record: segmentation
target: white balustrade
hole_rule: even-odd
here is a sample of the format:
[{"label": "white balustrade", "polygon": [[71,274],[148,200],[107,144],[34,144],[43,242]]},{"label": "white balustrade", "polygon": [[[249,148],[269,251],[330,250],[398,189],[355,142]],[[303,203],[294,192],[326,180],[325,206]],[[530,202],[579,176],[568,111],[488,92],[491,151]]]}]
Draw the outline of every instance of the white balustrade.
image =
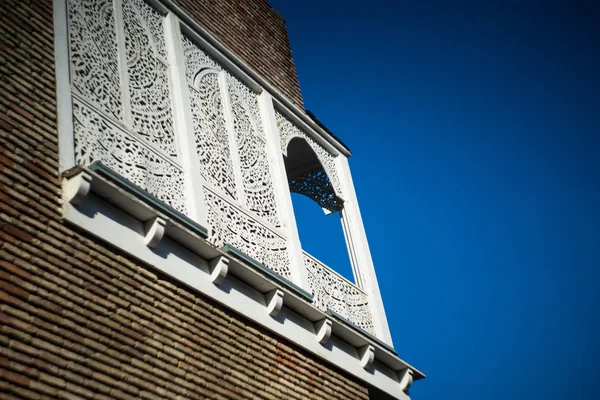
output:
[{"label": "white balustrade", "polygon": [[373,322],[367,294],[348,280],[306,252],[304,252],[304,262],[308,272],[308,277],[310,289],[314,295],[313,301],[315,306],[323,311],[332,310],[352,323],[369,333],[373,333]]}]

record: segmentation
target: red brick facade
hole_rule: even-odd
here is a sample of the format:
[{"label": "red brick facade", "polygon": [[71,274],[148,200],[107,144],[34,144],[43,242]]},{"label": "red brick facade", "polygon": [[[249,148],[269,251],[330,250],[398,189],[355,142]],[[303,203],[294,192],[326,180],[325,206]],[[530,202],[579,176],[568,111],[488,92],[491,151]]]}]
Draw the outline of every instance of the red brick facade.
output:
[{"label": "red brick facade", "polygon": [[[61,197],[58,173],[58,137],[56,129],[56,98],[54,76],[52,0],[5,0],[0,11],[0,397],[4,399],[161,399],[368,399],[367,389],[344,374],[185,287],[64,224],[61,218]],[[213,16],[207,1],[188,2],[217,34],[241,15],[266,12],[274,24],[263,29],[275,29],[282,48],[282,91],[290,91],[300,100],[282,19],[262,1],[228,2],[221,0]],[[242,55],[269,79],[267,57],[278,58],[278,54],[264,57],[255,49]],[[245,40],[229,36],[224,42],[240,40],[232,48],[239,51]],[[236,8],[238,17],[222,18],[223,12]]]},{"label": "red brick facade", "polygon": [[176,0],[177,3],[206,28],[226,46],[252,67],[271,84],[303,109],[303,103],[284,19],[264,0]]}]

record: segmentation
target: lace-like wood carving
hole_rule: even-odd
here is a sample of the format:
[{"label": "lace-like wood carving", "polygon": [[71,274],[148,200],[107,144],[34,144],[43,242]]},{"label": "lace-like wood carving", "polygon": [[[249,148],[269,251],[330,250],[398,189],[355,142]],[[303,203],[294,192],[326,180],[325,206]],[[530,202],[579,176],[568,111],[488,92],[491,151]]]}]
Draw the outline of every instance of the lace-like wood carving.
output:
[{"label": "lace-like wood carving", "polygon": [[369,307],[367,294],[316,259],[308,254],[304,252],[304,263],[307,269],[310,289],[314,295],[314,305],[324,311],[331,309],[359,327],[370,333],[374,332],[372,313]]},{"label": "lace-like wood carving", "polygon": [[75,139],[76,143],[75,152],[78,163],[88,165],[95,161],[99,161],[128,179],[133,183],[171,206],[175,209],[185,214],[186,210],[184,191],[184,176],[182,170],[174,163],[141,141],[121,129],[75,98],[73,103]]},{"label": "lace-like wood carving", "polygon": [[266,150],[266,146],[262,124],[259,112],[257,95],[236,78],[228,74],[227,79],[232,111],[239,158],[246,200],[246,204],[249,209],[265,219],[275,226],[280,226],[277,212],[273,185]]},{"label": "lace-like wood carving", "polygon": [[118,120],[122,119],[121,85],[119,75],[116,26],[112,0],[70,0],[69,5],[69,25],[70,47],[71,78],[74,91],[88,99],[101,111]]},{"label": "lace-like wood carving", "polygon": [[183,35],[183,45],[186,62],[186,72],[192,112],[196,149],[200,162],[201,173],[205,180],[222,190],[224,194],[233,199],[237,199],[236,185],[230,149],[218,76],[219,66],[195,44]]},{"label": "lace-like wood carving", "polygon": [[[168,80],[162,16],[143,0],[122,0],[122,10],[115,10],[113,0],[70,0],[69,5],[69,26],[71,73],[73,84],[73,109],[76,163],[88,165],[94,161],[100,161],[143,189],[182,213],[186,213],[186,206],[183,173],[178,163],[173,128]],[[117,32],[116,18],[123,14],[123,33]],[[120,71],[125,69],[129,86],[124,88]],[[118,39],[124,40],[125,54],[119,55]],[[131,99],[127,105],[121,100],[125,92]],[[119,62],[125,62],[127,66],[121,66]],[[131,122],[125,116],[131,114]]]},{"label": "lace-like wood carving", "polygon": [[125,42],[129,83],[130,105],[134,131],[173,158],[177,160],[177,154],[174,136],[168,74],[168,65],[166,61],[162,16],[142,0],[123,0],[123,13],[125,32]]},{"label": "lace-like wood carving", "polygon": [[219,246],[230,244],[287,279],[291,280],[290,264],[286,240],[273,231],[243,212],[239,208],[210,190],[205,189],[205,199],[208,211],[208,220],[212,230],[209,240]]}]

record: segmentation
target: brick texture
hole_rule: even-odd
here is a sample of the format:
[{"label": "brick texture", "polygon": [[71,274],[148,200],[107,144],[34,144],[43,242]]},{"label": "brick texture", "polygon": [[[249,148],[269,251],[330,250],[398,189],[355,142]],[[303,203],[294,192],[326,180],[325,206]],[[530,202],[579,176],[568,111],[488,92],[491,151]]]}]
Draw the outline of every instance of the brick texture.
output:
[{"label": "brick texture", "polygon": [[[183,286],[64,224],[61,218],[54,69],[52,0],[4,0],[0,12],[0,398],[11,399],[269,399],[368,399],[367,389],[343,373]],[[221,30],[244,19],[238,16],[218,26],[225,10],[236,9],[238,15],[266,12],[274,22],[263,31],[276,30],[280,46],[286,46],[282,19],[262,1],[258,0],[256,5],[245,2],[219,2],[214,16],[204,1],[189,2],[189,6]],[[290,70],[279,75],[284,82],[293,69],[287,48],[281,63]],[[268,68],[246,53],[257,69]],[[238,47],[243,43],[249,32],[243,32]]]},{"label": "brick texture", "polygon": [[284,18],[264,0],[175,0],[176,3],[216,37],[227,47],[251,66],[276,88],[291,99],[295,103],[303,109],[303,103]]}]

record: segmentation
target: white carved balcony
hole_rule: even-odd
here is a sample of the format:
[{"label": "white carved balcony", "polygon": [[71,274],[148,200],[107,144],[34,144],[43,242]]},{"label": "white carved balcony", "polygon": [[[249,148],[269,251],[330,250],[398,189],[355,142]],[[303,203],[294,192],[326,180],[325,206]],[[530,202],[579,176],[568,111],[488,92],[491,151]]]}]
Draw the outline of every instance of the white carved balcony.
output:
[{"label": "white carved balcony", "polygon": [[[334,136],[290,102],[249,67],[244,65],[179,10],[175,13],[169,0],[56,0],[56,48],[60,142],[60,166],[64,174],[65,218],[117,247],[246,315],[269,329],[283,333],[322,357],[322,348],[333,334],[352,347],[335,361],[342,367],[348,358],[360,358],[360,369],[350,371],[396,394],[387,384],[401,380],[396,375],[408,368],[391,347],[391,340],[348,164],[349,151]],[[314,200],[326,213],[340,212],[356,283],[351,282],[301,249],[290,192],[300,193]],[[386,366],[385,377],[364,375],[375,359]],[[294,328],[271,321],[283,315],[296,324]],[[318,342],[307,342],[306,332],[315,332]],[[260,313],[262,305],[267,307],[269,319]],[[247,297],[252,305],[242,304]]]},{"label": "white carved balcony", "polygon": [[[176,17],[166,18],[156,6],[143,0],[68,0],[71,114],[74,149],[71,164],[88,166],[97,161],[182,215],[208,229],[208,240],[218,247],[231,245],[286,279],[314,294],[314,304],[324,311],[331,310],[367,332],[380,336],[388,331],[384,321],[375,324],[372,308],[378,303],[375,298],[301,250],[290,201],[290,191],[308,196],[328,213],[339,212],[344,217],[353,189],[349,180],[344,181],[343,156],[332,144],[336,141],[311,134],[311,126],[280,102],[273,102],[263,89],[240,79],[203,48],[199,36],[191,29],[181,29]],[[365,287],[370,278],[359,272],[360,283]]]}]

